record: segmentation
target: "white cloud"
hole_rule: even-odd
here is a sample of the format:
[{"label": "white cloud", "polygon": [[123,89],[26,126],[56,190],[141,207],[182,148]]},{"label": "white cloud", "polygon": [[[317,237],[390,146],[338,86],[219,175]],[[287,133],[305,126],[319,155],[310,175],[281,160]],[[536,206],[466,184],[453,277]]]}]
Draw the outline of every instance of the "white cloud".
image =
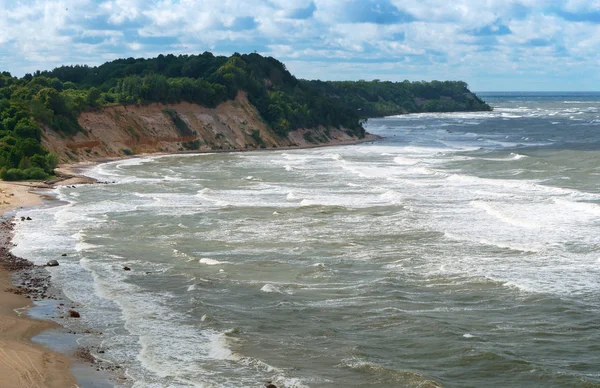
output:
[{"label": "white cloud", "polygon": [[565,2],[564,9],[569,12],[589,12],[600,11],[600,1],[596,0],[567,0]]},{"label": "white cloud", "polygon": [[[0,68],[21,75],[26,71],[50,68],[59,64],[82,63],[93,64],[118,57],[155,55],[159,53],[196,53],[209,49],[222,54],[257,51],[275,56],[285,62],[302,77],[337,78],[426,79],[448,77],[489,81],[490,85],[499,84],[496,80],[519,76],[526,82],[528,74],[584,74],[599,63],[600,23],[595,22],[600,12],[600,0],[485,0],[457,0],[450,2],[439,0],[262,0],[58,0],[34,0],[26,2],[0,0]],[[393,13],[394,5],[405,19],[384,18],[377,24],[377,18],[362,18],[360,12],[368,12],[371,4],[375,9]]]},{"label": "white cloud", "polygon": [[103,2],[100,7],[108,16],[108,22],[119,25],[127,21],[132,21],[138,18],[141,14],[140,10],[145,2],[134,0],[112,0]]}]

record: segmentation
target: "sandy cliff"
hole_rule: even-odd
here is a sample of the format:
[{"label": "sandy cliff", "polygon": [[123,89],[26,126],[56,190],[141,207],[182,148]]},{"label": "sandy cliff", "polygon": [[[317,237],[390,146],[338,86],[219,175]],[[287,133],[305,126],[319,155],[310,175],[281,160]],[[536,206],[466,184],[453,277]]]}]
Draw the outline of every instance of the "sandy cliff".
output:
[{"label": "sandy cliff", "polygon": [[241,150],[261,148],[306,147],[327,144],[341,144],[358,140],[341,130],[320,128],[311,131],[311,135],[305,136],[305,130],[292,131],[288,137],[283,138],[270,129],[264,122],[255,108],[249,102],[245,93],[240,92],[235,100],[225,102],[213,109],[189,103],[169,104],[153,104],[145,106],[112,106],[93,111],[82,113],[79,118],[79,123],[86,130],[71,137],[60,134],[48,128],[44,128],[42,141],[44,146],[51,151],[57,153],[63,163],[95,160],[104,157],[115,157],[133,154],[164,152],[232,150]]}]

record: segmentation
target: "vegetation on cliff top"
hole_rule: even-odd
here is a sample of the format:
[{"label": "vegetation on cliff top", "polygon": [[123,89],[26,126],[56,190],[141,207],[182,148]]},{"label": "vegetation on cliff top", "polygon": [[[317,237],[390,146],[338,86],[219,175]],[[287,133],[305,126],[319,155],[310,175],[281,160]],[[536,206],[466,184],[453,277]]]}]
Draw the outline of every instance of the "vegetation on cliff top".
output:
[{"label": "vegetation on cliff top", "polygon": [[235,98],[242,89],[268,125],[280,136],[285,137],[289,131],[300,128],[331,127],[344,128],[349,134],[362,138],[366,134],[360,122],[369,117],[416,112],[472,110],[490,110],[489,106],[468,90],[465,82],[402,82],[398,83],[374,81],[340,82],[307,81],[297,79],[276,59],[255,54],[235,54],[230,57],[216,56],[207,52],[200,55],[162,55],[152,59],[119,59],[96,67],[80,66],[63,66],[50,71],[38,71],[18,79],[6,72],[0,73],[0,177],[5,180],[46,179],[56,166],[57,158],[41,146],[41,126],[47,126],[68,137],[83,130],[77,122],[80,112],[115,104],[175,103],[185,101],[211,107]]}]

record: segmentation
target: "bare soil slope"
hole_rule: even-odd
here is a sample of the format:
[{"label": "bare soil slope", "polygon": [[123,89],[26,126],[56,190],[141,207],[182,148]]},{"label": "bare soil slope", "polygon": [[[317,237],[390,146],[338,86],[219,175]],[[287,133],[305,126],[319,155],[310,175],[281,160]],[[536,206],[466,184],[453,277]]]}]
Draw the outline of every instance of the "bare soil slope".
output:
[{"label": "bare soil slope", "polygon": [[44,128],[42,142],[46,148],[59,155],[61,162],[70,163],[109,157],[117,157],[126,155],[164,152],[171,153],[187,151],[247,150],[259,148],[308,147],[329,144],[342,144],[359,140],[342,130],[321,128],[311,131],[310,135],[305,136],[305,130],[292,131],[288,137],[283,138],[271,130],[264,122],[255,108],[249,102],[245,93],[240,92],[235,100],[225,102],[213,109],[189,103],[169,104],[152,104],[145,106],[112,106],[81,114],[78,121],[85,131],[69,137],[60,134],[49,128]]}]

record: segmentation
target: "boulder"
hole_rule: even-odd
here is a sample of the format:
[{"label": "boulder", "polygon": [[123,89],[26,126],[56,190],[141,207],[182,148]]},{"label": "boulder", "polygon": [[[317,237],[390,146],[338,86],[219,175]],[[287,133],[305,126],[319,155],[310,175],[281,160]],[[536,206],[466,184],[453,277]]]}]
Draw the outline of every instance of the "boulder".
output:
[{"label": "boulder", "polygon": [[80,318],[80,313],[74,310],[70,309],[68,312],[70,317],[75,318]]},{"label": "boulder", "polygon": [[124,265],[123,270],[128,271],[130,271],[132,269],[126,266],[125,267]]},{"label": "boulder", "polygon": [[68,255],[65,253],[64,253],[60,256],[65,257]]},{"label": "boulder", "polygon": [[51,260],[47,262],[47,266],[52,267],[59,266],[59,265],[58,261],[54,260]]},{"label": "boulder", "polygon": [[33,220],[29,217],[26,217],[26,220]]}]

